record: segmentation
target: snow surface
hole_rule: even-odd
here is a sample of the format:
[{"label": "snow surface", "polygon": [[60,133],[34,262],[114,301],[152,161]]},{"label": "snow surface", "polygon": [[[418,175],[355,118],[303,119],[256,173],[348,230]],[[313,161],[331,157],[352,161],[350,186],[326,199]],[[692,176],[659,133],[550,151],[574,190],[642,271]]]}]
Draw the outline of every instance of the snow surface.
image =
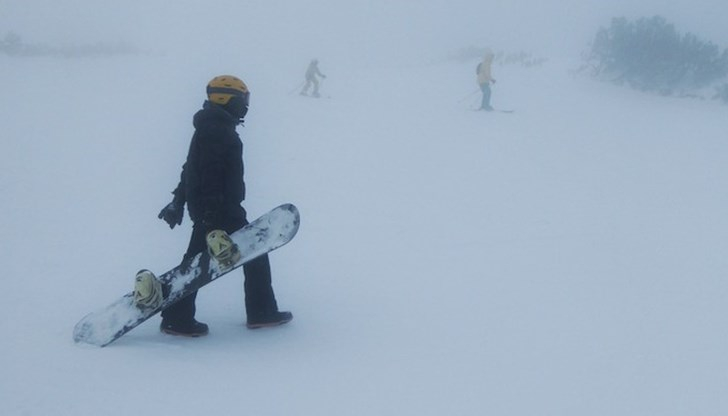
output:
[{"label": "snow surface", "polygon": [[[728,305],[728,190],[728,108],[714,102],[656,97],[572,75],[577,61],[553,56],[544,66],[528,69],[514,65],[494,67],[493,104],[514,114],[475,112],[474,61],[460,62],[435,59],[378,65],[320,55],[324,98],[315,101],[295,94],[308,60],[267,54],[261,45],[247,56],[194,49],[94,59],[0,58],[0,118],[4,147],[0,157],[0,224],[4,295],[0,308],[0,414],[5,415],[483,415],[728,415]],[[199,292],[197,317],[212,328],[208,337],[184,340],[161,334],[155,317],[105,349],[73,344],[70,334],[78,319],[129,291],[139,268],[164,271],[179,263],[190,233],[190,219],[172,231],[155,215],[171,198],[192,132],[191,117],[204,100],[204,84],[222,72],[240,75],[252,89],[252,106],[244,128],[248,215],[255,217],[284,202],[296,203],[303,221],[296,239],[271,255],[277,299],[296,318],[287,326],[266,330],[245,330],[241,273],[224,277]],[[248,19],[261,31],[265,18],[276,19],[271,7]],[[280,21],[267,30],[277,33],[290,21]]]}]

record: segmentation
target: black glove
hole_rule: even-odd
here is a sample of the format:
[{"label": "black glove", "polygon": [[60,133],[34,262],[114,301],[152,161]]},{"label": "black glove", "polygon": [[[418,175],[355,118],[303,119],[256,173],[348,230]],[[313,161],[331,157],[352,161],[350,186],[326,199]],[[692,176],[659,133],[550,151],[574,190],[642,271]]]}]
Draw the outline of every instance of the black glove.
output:
[{"label": "black glove", "polygon": [[184,204],[179,202],[175,199],[161,210],[157,218],[164,220],[170,227],[172,229],[177,225],[181,224],[184,214]]}]

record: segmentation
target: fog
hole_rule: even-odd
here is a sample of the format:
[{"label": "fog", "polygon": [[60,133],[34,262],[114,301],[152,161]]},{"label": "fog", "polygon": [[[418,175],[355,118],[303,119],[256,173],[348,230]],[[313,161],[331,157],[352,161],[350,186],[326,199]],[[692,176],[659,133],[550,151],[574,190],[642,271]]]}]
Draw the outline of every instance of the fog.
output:
[{"label": "fog", "polygon": [[[254,415],[439,416],[445,415],[674,416],[728,414],[728,321],[728,215],[728,141],[725,103],[651,94],[573,74],[574,65],[598,29],[615,17],[663,16],[680,30],[728,47],[725,1],[564,1],[560,2],[416,1],[80,1],[0,0],[0,37],[12,32],[41,51],[78,50],[84,45],[134,45],[115,56],[0,56],[0,123],[4,147],[0,155],[0,262],[4,270],[0,326],[0,416]],[[199,291],[196,318],[210,325],[210,335],[196,340],[160,334],[156,316],[105,349],[73,344],[72,329],[81,317],[129,291],[140,267],[161,273],[178,263],[189,242],[190,218],[171,231],[156,215],[170,200],[193,133],[192,116],[201,106],[209,78],[224,72],[240,76],[252,90],[251,110],[239,131],[245,144],[246,209],[251,219],[282,203],[293,202],[301,211],[301,230],[292,242],[271,254],[277,303],[296,317],[289,325],[260,332],[246,330],[242,276],[234,272]],[[485,48],[548,58],[542,65],[494,64],[493,107],[514,112],[471,111],[481,105],[473,71],[480,58],[444,59],[461,48]],[[327,76],[320,100],[298,95],[306,64],[315,55]]]},{"label": "fog", "polygon": [[458,0],[399,1],[377,0],[343,2],[334,0],[296,1],[178,1],[173,3],[157,0],[101,1],[68,0],[64,1],[6,0],[0,2],[0,34],[13,31],[29,42],[60,44],[107,42],[127,42],[149,53],[177,53],[220,60],[247,58],[259,65],[273,65],[315,56],[360,65],[437,59],[458,48],[486,45],[498,50],[523,51],[551,57],[575,56],[585,49],[598,28],[607,25],[612,17],[634,17],[660,15],[675,23],[680,31],[690,32],[721,45],[728,45],[728,30],[722,20],[728,11],[728,4],[719,0],[632,1],[566,0],[551,2],[524,0],[514,2]]}]

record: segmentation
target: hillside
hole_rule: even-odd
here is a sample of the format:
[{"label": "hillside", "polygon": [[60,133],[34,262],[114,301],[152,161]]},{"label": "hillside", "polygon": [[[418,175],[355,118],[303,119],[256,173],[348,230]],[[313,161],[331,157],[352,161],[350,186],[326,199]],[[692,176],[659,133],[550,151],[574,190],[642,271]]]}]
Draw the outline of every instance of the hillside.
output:
[{"label": "hillside", "polygon": [[[725,108],[715,103],[650,96],[570,75],[575,63],[555,59],[538,68],[495,66],[494,106],[516,110],[513,114],[475,112],[474,62],[361,66],[320,58],[327,77],[319,101],[298,96],[299,70],[209,62],[183,71],[191,57],[143,55],[95,60],[28,59],[4,62],[0,119],[7,148],[0,155],[2,257],[6,272],[0,329],[3,334],[0,413],[4,415],[176,415],[221,414],[276,415],[674,415],[722,415],[728,411],[726,337],[728,169]],[[296,319],[286,327],[254,332],[244,329],[241,275],[230,275],[204,289],[198,297],[198,318],[211,326],[210,336],[192,340],[161,335],[156,317],[105,349],[73,345],[70,332],[78,319],[130,289],[137,269],[165,270],[179,261],[189,238],[190,219],[171,232],[155,215],[171,198],[192,131],[191,116],[203,101],[206,81],[222,71],[241,76],[252,89],[252,106],[241,133],[244,141],[249,214],[254,217],[283,202],[294,202],[301,211],[302,225],[297,239],[271,256],[278,304],[293,311]]]}]

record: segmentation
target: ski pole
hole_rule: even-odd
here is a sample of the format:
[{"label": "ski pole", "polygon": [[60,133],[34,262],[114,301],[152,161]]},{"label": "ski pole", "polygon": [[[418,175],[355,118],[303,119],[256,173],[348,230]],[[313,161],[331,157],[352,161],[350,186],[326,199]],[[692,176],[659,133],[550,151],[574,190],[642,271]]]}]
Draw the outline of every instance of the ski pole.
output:
[{"label": "ski pole", "polygon": [[458,103],[460,103],[471,97],[474,94],[480,91],[480,89],[476,89],[458,101]]},{"label": "ski pole", "polygon": [[293,94],[296,90],[300,90],[303,86],[305,82],[306,81],[302,81],[298,86],[291,90],[286,94],[290,95]]}]

